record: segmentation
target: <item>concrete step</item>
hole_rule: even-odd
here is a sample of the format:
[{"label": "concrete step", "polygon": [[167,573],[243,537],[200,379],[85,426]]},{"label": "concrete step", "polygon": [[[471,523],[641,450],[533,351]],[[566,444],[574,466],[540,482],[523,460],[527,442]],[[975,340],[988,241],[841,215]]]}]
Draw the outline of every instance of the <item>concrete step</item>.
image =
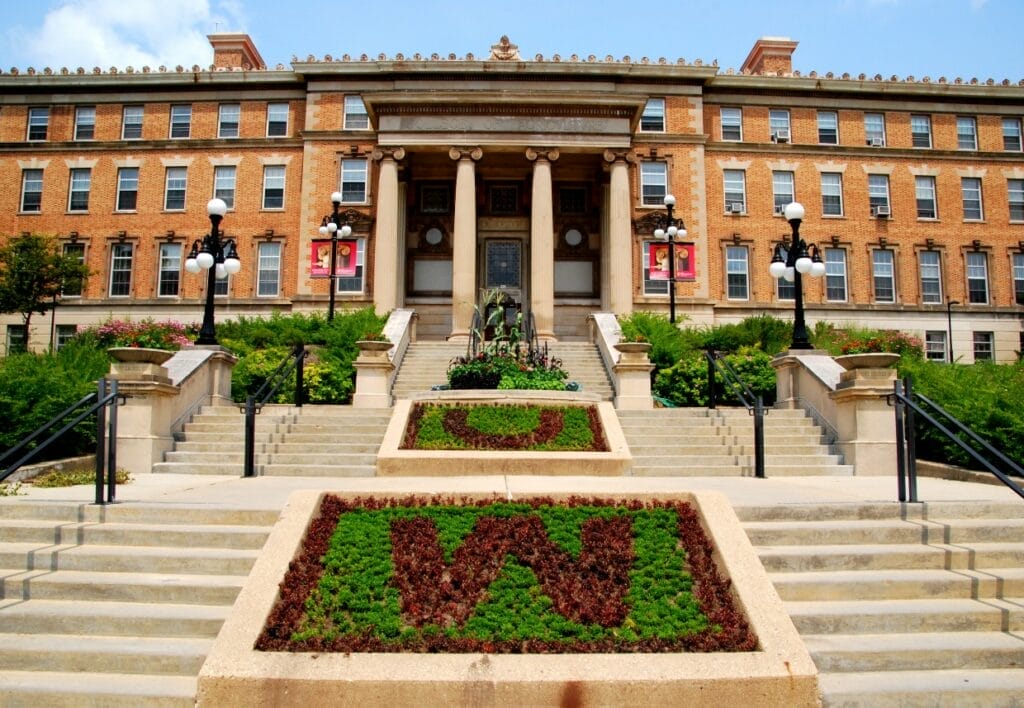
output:
[{"label": "concrete step", "polygon": [[[687,436],[687,441],[683,443],[661,445],[649,444],[645,441],[638,445],[630,445],[630,450],[634,457],[696,455],[709,452],[710,448],[723,455],[747,457],[751,459],[754,453],[752,445],[732,444],[713,438],[707,441],[694,441],[691,436]],[[837,460],[839,456],[831,455],[826,446],[810,444],[806,445],[798,444],[787,445],[776,443],[771,445],[766,444],[765,449],[766,459],[778,463],[774,458],[785,456],[818,456],[829,457]]]},{"label": "concrete step", "polygon": [[106,708],[194,708],[198,676],[145,675],[121,673],[49,672],[0,671],[0,703],[6,706],[45,706],[49,708],[68,708],[82,706],[102,706]]},{"label": "concrete step", "polygon": [[266,527],[222,525],[149,525],[112,523],[98,524],[88,523],[58,524],[43,520],[7,520],[0,527],[0,542],[40,543],[90,545],[165,546],[248,549],[260,549],[268,536]]},{"label": "concrete step", "polygon": [[750,522],[742,524],[752,544],[762,546],[823,544],[827,545],[877,543],[957,543],[980,542],[1010,542],[1024,538],[1024,519],[1006,519],[995,525],[989,520],[951,520],[941,523],[930,521],[905,521],[898,519],[875,520],[823,520],[782,522],[778,521]]},{"label": "concrete step", "polygon": [[957,667],[961,669],[996,669],[1011,668],[1024,669],[1024,639],[1006,632],[958,632],[954,633],[932,633],[841,635],[809,635],[802,638],[821,672],[932,671]]},{"label": "concrete step", "polygon": [[19,634],[52,634],[65,633],[90,634],[99,633],[108,636],[215,637],[230,611],[230,605],[205,605],[141,602],[137,603],[101,601],[20,599],[11,598],[0,601],[0,626],[4,631]]},{"label": "concrete step", "polygon": [[880,708],[904,708],[908,706],[976,706],[989,708],[1019,706],[1024,692],[1024,672],[1017,668],[1007,669],[975,670],[952,669],[929,671],[901,671],[826,673],[819,676],[819,683],[824,699],[822,704],[829,708],[836,706],[868,706]]},{"label": "concrete step", "polygon": [[[753,465],[737,465],[717,467],[667,465],[650,465],[641,460],[635,460],[631,472],[633,476],[754,476]],[[765,476],[853,476],[853,467],[846,465],[792,465],[788,466],[766,466]]]},{"label": "concrete step", "polygon": [[793,572],[821,570],[944,569],[976,569],[1024,567],[1024,542],[1018,543],[976,543],[969,547],[950,545],[892,544],[868,545],[833,545],[758,547],[758,556],[768,572],[788,571]]},{"label": "concrete step", "polygon": [[[336,441],[329,435],[322,436],[317,442],[306,442],[292,441],[290,436],[280,436],[289,442],[279,442],[263,441],[255,443],[254,450],[257,455],[278,454],[326,454],[335,452],[353,454],[376,454],[380,445],[379,441],[368,441],[366,436],[357,436],[360,440]],[[174,453],[209,454],[223,454],[228,446],[211,442],[186,442],[176,444]]]},{"label": "concrete step", "polygon": [[50,545],[5,542],[0,544],[0,567],[33,570],[58,570],[124,573],[146,572],[153,573],[185,571],[190,574],[232,575],[247,575],[258,555],[258,549],[229,549],[190,547],[148,546]]},{"label": "concrete step", "polygon": [[116,666],[121,673],[160,674],[196,676],[213,644],[213,638],[84,636],[67,634],[45,635],[31,635],[0,633],[0,663],[6,671],[100,672]]},{"label": "concrete step", "polygon": [[997,519],[997,525],[1008,519],[1014,523],[1024,516],[1024,510],[1019,502],[979,501],[975,502],[953,501],[935,501],[924,504],[901,504],[897,502],[866,503],[862,502],[815,504],[783,504],[767,506],[737,506],[735,510],[742,523],[760,521],[809,522],[847,520],[894,520],[901,519],[915,522],[926,519],[936,524],[960,525],[967,519],[982,525]]},{"label": "concrete step", "polygon": [[0,570],[0,587],[4,598],[100,601],[118,602],[191,603],[202,605],[231,605],[241,588],[246,576],[228,575],[165,573],[129,573],[61,570],[30,570],[12,568]]},{"label": "concrete step", "polygon": [[800,634],[870,634],[910,632],[933,632],[1024,631],[1024,598],[974,600],[970,599],[941,599],[917,598],[898,600],[795,601],[785,601],[784,605]]},{"label": "concrete step", "polygon": [[101,506],[86,502],[78,503],[35,501],[16,499],[0,499],[0,520],[15,519],[42,521],[46,520],[83,523],[133,523],[173,525],[207,524],[219,526],[240,525],[270,527],[275,524],[280,514],[280,509],[252,509],[221,507],[208,504],[178,504],[138,503]]},{"label": "concrete step", "polygon": [[897,569],[877,570],[784,572],[768,573],[782,600],[803,601],[826,600],[884,600],[930,598],[934,599],[1024,597],[1024,568],[999,568],[981,571],[936,569],[914,570]]}]

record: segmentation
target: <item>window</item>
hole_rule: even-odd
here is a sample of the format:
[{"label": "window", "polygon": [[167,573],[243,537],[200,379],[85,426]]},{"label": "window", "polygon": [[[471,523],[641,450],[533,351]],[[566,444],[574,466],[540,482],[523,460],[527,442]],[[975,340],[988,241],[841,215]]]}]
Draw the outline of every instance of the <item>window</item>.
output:
[{"label": "window", "polygon": [[651,98],[647,102],[641,116],[640,127],[640,132],[664,132],[665,128],[665,99],[661,98]]},{"label": "window", "polygon": [[363,159],[344,159],[342,163],[342,170],[340,190],[342,194],[342,201],[346,203],[365,203],[367,195],[367,161]]},{"label": "window", "polygon": [[130,105],[123,108],[122,139],[127,140],[141,139],[143,122],[144,107],[139,105]]},{"label": "window", "polygon": [[981,183],[981,179],[965,177],[961,179],[961,184],[964,218],[966,220],[983,220]]},{"label": "window", "polygon": [[1010,221],[1024,221],[1024,179],[1008,179],[1008,197]]},{"label": "window", "polygon": [[974,117],[962,116],[958,116],[956,122],[958,145],[958,150],[977,150],[977,133],[976,120]]},{"label": "window", "polygon": [[843,216],[842,186],[842,173],[821,173],[822,213],[826,216]]},{"label": "window", "polygon": [[773,109],[769,111],[769,127],[771,139],[776,142],[787,142],[791,139],[790,126],[790,114],[788,110]]},{"label": "window", "polygon": [[43,169],[25,169],[23,172],[22,189],[21,212],[41,212],[41,203],[43,183]]},{"label": "window", "polygon": [[[795,282],[787,281],[784,277],[775,279],[777,299],[781,301],[784,300],[795,300]],[[780,244],[779,251],[781,258],[785,261],[788,257],[788,248],[784,245]]]},{"label": "window", "polygon": [[240,104],[221,104],[219,107],[218,130],[218,138],[235,138],[239,137],[240,108]]},{"label": "window", "polygon": [[794,176],[793,172],[785,171],[773,171],[772,176],[774,204],[774,214],[783,214],[783,209],[786,205],[795,201],[794,192]]},{"label": "window", "polygon": [[918,219],[935,219],[937,215],[935,185],[935,178],[930,176],[915,176],[915,188],[917,215]]},{"label": "window", "polygon": [[263,192],[263,209],[282,209],[284,205],[285,166],[281,165],[266,165],[264,169]]},{"label": "window", "polygon": [[941,282],[941,260],[939,251],[920,251],[919,256],[919,269],[921,293],[921,302],[927,304],[941,304],[943,300]]},{"label": "window", "polygon": [[365,257],[365,239],[361,238],[356,240],[357,245],[356,254],[356,267],[355,272],[352,276],[336,278],[338,293],[362,293],[364,288],[363,280]]},{"label": "window", "polygon": [[267,137],[284,137],[288,135],[289,103],[268,103],[267,108],[267,127],[266,131]]},{"label": "window", "polygon": [[1024,253],[1014,253],[1012,256],[1012,265],[1015,299],[1015,303],[1019,305],[1024,305]]},{"label": "window", "polygon": [[887,249],[880,249],[872,251],[874,295],[876,302],[882,302],[891,303],[895,301],[894,252]]},{"label": "window", "polygon": [[369,129],[369,121],[365,106],[360,96],[355,96],[349,95],[344,97],[344,130],[365,130]]},{"label": "window", "polygon": [[989,295],[987,271],[987,258],[985,253],[979,252],[967,252],[966,258],[968,289],[968,301],[972,304],[987,304],[989,300]]},{"label": "window", "polygon": [[869,188],[869,201],[872,215],[878,215],[883,208],[887,213],[891,210],[889,198],[889,179],[887,175],[872,174],[868,176]]},{"label": "window", "polygon": [[160,244],[158,283],[158,296],[165,297],[177,296],[179,291],[181,272],[181,245],[173,243]]},{"label": "window", "polygon": [[1022,150],[1021,129],[1021,121],[1017,118],[1002,118],[1003,143],[1005,151],[1012,151],[1019,152]]},{"label": "window", "polygon": [[925,351],[927,359],[931,361],[938,361],[943,362],[947,361],[947,347],[946,342],[947,336],[947,332],[943,331],[925,331]]},{"label": "window", "polygon": [[994,357],[993,332],[973,332],[973,351],[975,361],[992,361]]},{"label": "window", "polygon": [[236,166],[216,166],[214,172],[214,197],[223,200],[229,209],[234,209],[234,203],[236,180]]},{"label": "window", "polygon": [[11,324],[7,326],[7,353],[10,354],[27,351],[27,329],[25,325]]},{"label": "window", "polygon": [[742,110],[738,108],[721,108],[721,136],[723,141],[742,141]]},{"label": "window", "polygon": [[222,278],[215,278],[214,285],[214,297],[226,297],[229,295],[231,278],[233,277],[229,274],[227,274]]},{"label": "window", "polygon": [[838,117],[836,112],[830,111],[819,111],[817,115],[818,129],[818,142],[821,144],[832,144],[836,145],[839,143],[838,132]]},{"label": "window", "polygon": [[931,148],[931,124],[930,117],[926,115],[911,115],[911,122],[912,145],[916,148]]},{"label": "window", "polygon": [[138,186],[138,177],[139,171],[137,167],[118,168],[117,196],[116,207],[116,211],[135,211],[137,206]]},{"label": "window", "polygon": [[648,206],[662,206],[667,192],[667,164],[663,162],[642,162],[641,167],[641,184],[642,204]]},{"label": "window", "polygon": [[661,277],[651,278],[651,247],[657,249],[659,245],[663,246],[665,242],[653,241],[643,241],[643,291],[645,295],[668,295],[668,281],[663,277],[664,271],[658,272]]},{"label": "window", "polygon": [[884,114],[878,113],[866,113],[864,117],[866,144],[870,146],[880,147],[885,146],[886,142],[885,120]]},{"label": "window", "polygon": [[727,246],[726,251],[727,285],[727,297],[731,300],[747,300],[749,296],[748,287],[748,249],[744,246]]},{"label": "window", "polygon": [[277,242],[263,242],[258,245],[257,284],[257,297],[277,297],[279,293],[280,270],[281,260],[281,244]]},{"label": "window", "polygon": [[724,170],[723,176],[725,200],[725,209],[727,213],[742,214],[746,212],[745,189],[745,170]]},{"label": "window", "polygon": [[131,293],[133,250],[133,245],[128,243],[113,243],[111,250],[111,259],[109,289],[109,296],[114,297],[128,297]]},{"label": "window", "polygon": [[81,106],[76,108],[75,115],[75,135],[74,139],[81,141],[94,139],[95,129],[96,110],[94,106]]},{"label": "window", "polygon": [[[79,264],[85,263],[85,244],[74,242],[70,243],[64,243],[62,247],[62,252],[65,257],[76,259]],[[63,282],[61,292],[62,297],[81,297],[83,288],[83,282],[81,278],[73,278],[75,279]]]},{"label": "window", "polygon": [[170,211],[184,210],[186,201],[187,171],[187,167],[169,167],[166,169],[165,184],[165,198],[164,209]]},{"label": "window", "polygon": [[68,211],[77,212],[83,212],[88,211],[91,180],[91,169],[87,168],[73,168],[70,172]]},{"label": "window", "polygon": [[190,133],[191,119],[192,109],[191,105],[172,105],[170,111],[170,138],[190,138]]},{"label": "window", "polygon": [[826,296],[827,301],[837,301],[842,302],[847,300],[846,251],[840,248],[825,248],[825,257],[826,272],[825,276]]},{"label": "window", "polygon": [[56,340],[55,345],[57,350],[59,350],[72,339],[74,338],[77,333],[77,325],[69,324],[59,324],[55,326]]},{"label": "window", "polygon": [[[558,186],[558,213],[565,215],[583,215],[587,213],[588,207],[588,196],[586,187],[566,186]],[[445,192],[444,211],[440,213],[449,213],[447,196],[448,192],[447,185],[442,185]],[[427,200],[425,198],[420,201],[424,204],[424,212]]]},{"label": "window", "polygon": [[27,136],[29,141],[44,141],[47,139],[49,112],[49,108],[43,107],[29,108],[28,119],[28,131]]}]

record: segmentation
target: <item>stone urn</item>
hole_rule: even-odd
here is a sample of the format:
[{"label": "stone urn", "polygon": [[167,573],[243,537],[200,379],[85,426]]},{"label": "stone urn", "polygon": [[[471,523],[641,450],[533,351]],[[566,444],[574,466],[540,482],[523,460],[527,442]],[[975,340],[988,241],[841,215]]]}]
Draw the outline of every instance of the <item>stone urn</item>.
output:
[{"label": "stone urn", "polygon": [[394,345],[392,342],[384,340],[358,340],[356,344],[359,350],[359,358],[379,359],[386,358],[387,354]]},{"label": "stone urn", "polygon": [[649,361],[648,355],[653,346],[648,342],[619,342],[613,346],[621,355],[618,363],[645,363]]},{"label": "stone urn", "polygon": [[859,369],[882,369],[890,367],[901,359],[899,354],[883,352],[850,354],[834,357],[835,361],[848,371]]},{"label": "stone urn", "polygon": [[176,353],[168,350],[138,347],[114,347],[107,350],[110,355],[114,360],[111,367],[110,377],[123,381],[133,381],[163,383],[171,383],[167,370],[162,366]]}]

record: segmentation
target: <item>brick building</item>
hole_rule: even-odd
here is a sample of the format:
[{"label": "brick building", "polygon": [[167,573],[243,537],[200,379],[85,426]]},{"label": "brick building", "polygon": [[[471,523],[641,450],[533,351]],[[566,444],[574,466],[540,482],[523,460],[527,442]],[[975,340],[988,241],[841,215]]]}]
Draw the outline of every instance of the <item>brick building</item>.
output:
[{"label": "brick building", "polygon": [[[214,195],[229,203],[221,231],[237,242],[242,272],[218,283],[217,319],[282,311],[326,311],[329,286],[318,229],[336,191],[353,234],[339,242],[336,298],[340,307],[415,308],[421,338],[465,337],[482,290],[499,287],[534,316],[543,337],[582,338],[593,311],[668,310],[663,243],[653,239],[665,194],[673,194],[688,234],[677,252],[676,311],[696,323],[729,322],[760,312],[792,316],[793,288],[767,274],[775,246],[791,232],[780,207],[795,199],[807,208],[801,233],[826,262],[826,277],[803,279],[808,320],[900,329],[922,337],[932,358],[977,359],[1013,360],[1020,349],[1024,290],[1024,85],[970,80],[801,75],[792,69],[793,40],[759,39],[738,71],[692,62],[605,57],[524,57],[505,37],[483,57],[323,57],[268,69],[247,35],[215,33],[213,67],[27,70],[0,73],[0,234],[48,233],[89,264],[92,274],[83,287],[68,286],[53,318],[35,318],[29,344],[37,349],[108,317],[200,320],[206,279],[183,271],[183,260],[208,227],[204,205]],[[7,348],[27,338],[19,317],[1,318]]]}]

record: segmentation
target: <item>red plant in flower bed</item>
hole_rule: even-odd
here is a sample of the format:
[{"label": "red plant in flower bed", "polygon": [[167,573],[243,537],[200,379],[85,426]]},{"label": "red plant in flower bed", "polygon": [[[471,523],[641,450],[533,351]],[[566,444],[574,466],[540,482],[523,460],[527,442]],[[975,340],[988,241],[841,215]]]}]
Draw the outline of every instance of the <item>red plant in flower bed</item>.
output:
[{"label": "red plant in flower bed", "polygon": [[[442,500],[420,498],[343,500],[330,494],[323,499],[320,516],[312,523],[298,557],[292,562],[280,587],[280,595],[255,646],[259,650],[360,652],[375,651],[541,653],[602,652],[752,651],[758,641],[733,601],[729,582],[719,576],[712,557],[713,550],[693,509],[685,502],[648,502],[572,498],[563,502],[540,498],[517,501],[496,517],[484,512],[446,563],[433,520],[407,511],[418,508],[444,513],[445,507],[478,507],[483,511],[502,506],[495,500]],[[362,515],[382,510],[397,510],[390,521],[391,577],[387,584],[399,591],[403,629],[391,638],[371,629],[296,637],[313,606],[312,595],[318,586],[339,520],[350,511]],[[675,514],[679,545],[687,552],[677,572],[692,577],[691,594],[706,619],[699,630],[674,636],[648,635],[626,640],[618,635],[631,634],[630,579],[639,548],[634,548],[635,514]],[[559,615],[595,629],[599,638],[570,641],[532,638],[504,639],[460,634],[505,565],[512,557],[534,573],[541,590]],[[550,539],[539,516],[518,512],[549,508],[610,507],[609,512],[586,518],[579,530],[580,548],[575,560]],[[674,597],[672,603],[686,601],[686,596]]]}]

